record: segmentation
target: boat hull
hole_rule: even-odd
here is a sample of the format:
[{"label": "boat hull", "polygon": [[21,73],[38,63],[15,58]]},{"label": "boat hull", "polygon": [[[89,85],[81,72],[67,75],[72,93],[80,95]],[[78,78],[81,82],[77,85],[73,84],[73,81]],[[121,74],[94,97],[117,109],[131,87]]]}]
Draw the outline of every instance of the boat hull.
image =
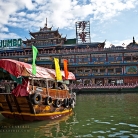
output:
[{"label": "boat hull", "polygon": [[46,105],[42,102],[41,102],[38,104],[37,105],[33,104],[28,96],[20,97],[15,97],[14,95],[10,94],[2,93],[4,94],[0,94],[0,112],[5,118],[16,119],[28,121],[43,120],[51,119],[55,119],[66,115],[72,113],[72,109],[71,105],[69,106],[65,106],[62,102],[59,107],[55,106],[55,102],[51,103],[50,105]]},{"label": "boat hull", "polygon": [[48,113],[38,114],[23,113],[14,113],[6,111],[2,111],[1,114],[6,118],[15,119],[27,121],[38,121],[51,119],[55,119],[60,118],[64,116],[72,113],[72,109],[66,109],[66,110],[59,112]]}]

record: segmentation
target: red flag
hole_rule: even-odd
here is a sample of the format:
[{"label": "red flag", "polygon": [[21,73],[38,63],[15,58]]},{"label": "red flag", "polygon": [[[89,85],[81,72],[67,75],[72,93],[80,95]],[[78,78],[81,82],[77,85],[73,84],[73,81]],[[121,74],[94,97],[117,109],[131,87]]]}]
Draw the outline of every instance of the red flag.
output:
[{"label": "red flag", "polygon": [[65,58],[63,61],[64,67],[65,79],[68,79],[68,76],[69,74],[67,66],[68,62]]}]

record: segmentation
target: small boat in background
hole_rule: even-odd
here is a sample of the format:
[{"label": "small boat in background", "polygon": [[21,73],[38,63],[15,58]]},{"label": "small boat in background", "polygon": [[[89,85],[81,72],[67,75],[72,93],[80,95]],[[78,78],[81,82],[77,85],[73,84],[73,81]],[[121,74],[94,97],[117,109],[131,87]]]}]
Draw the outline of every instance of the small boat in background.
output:
[{"label": "small boat in background", "polygon": [[[56,73],[54,69],[50,69],[37,66],[36,67],[36,75],[32,75],[32,65],[14,60],[8,59],[1,59],[0,62],[0,112],[4,117],[9,118],[16,119],[33,121],[38,120],[54,119],[71,113],[73,108],[75,107],[76,101],[76,94],[69,90],[67,82],[69,82],[69,80],[74,80],[75,78],[74,74],[70,71],[68,75],[68,80],[61,82],[57,82],[55,78],[56,78]],[[64,79],[64,71],[61,71],[62,76]]]}]

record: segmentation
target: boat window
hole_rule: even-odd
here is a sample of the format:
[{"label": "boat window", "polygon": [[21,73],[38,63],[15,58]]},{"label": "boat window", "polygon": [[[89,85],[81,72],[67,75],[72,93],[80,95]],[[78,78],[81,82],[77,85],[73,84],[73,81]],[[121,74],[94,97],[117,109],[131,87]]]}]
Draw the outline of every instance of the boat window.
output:
[{"label": "boat window", "polygon": [[[42,87],[46,87],[46,83],[45,80],[34,80],[34,86]],[[32,82],[30,80],[31,84],[32,86]]]},{"label": "boat window", "polygon": [[100,69],[100,73],[105,73],[106,72],[105,69]]},{"label": "boat window", "polygon": [[85,73],[90,73],[92,71],[90,70],[84,70]]},{"label": "boat window", "polygon": [[122,61],[122,56],[118,56],[117,58],[116,56],[116,61]]},{"label": "boat window", "polygon": [[98,61],[98,57],[92,57],[92,62],[97,62]]},{"label": "boat window", "polygon": [[99,57],[99,61],[102,62],[106,61],[106,57]]},{"label": "boat window", "polygon": [[117,80],[116,83],[119,84],[123,84],[123,79],[119,79],[121,80]]},{"label": "boat window", "polygon": [[92,69],[93,74],[94,73],[97,73],[98,71],[98,69]]},{"label": "boat window", "polygon": [[48,88],[52,88],[53,89],[57,88],[57,82],[52,80],[49,80],[48,83]]},{"label": "boat window", "polygon": [[138,53],[133,53],[132,56],[132,60],[134,61],[138,61]]},{"label": "boat window", "polygon": [[124,61],[131,61],[131,56],[124,56]]},{"label": "boat window", "polygon": [[114,69],[108,69],[109,74],[110,73],[113,73],[114,71]]},{"label": "boat window", "polygon": [[111,62],[115,61],[114,55],[113,57],[108,57],[108,61]]},{"label": "boat window", "polygon": [[122,68],[116,68],[115,71],[116,69],[116,73],[122,73]]},{"label": "boat window", "polygon": [[48,83],[48,88],[51,88],[53,83],[53,81],[49,80]]},{"label": "boat window", "polygon": [[82,70],[77,70],[77,73],[82,73],[84,71]]}]

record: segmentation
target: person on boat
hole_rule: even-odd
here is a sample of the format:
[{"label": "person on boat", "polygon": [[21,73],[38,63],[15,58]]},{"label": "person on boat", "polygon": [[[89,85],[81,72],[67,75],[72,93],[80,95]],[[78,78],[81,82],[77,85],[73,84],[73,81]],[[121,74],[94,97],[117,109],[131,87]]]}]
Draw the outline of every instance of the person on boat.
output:
[{"label": "person on boat", "polygon": [[69,90],[68,86],[65,84],[63,84],[65,90]]},{"label": "person on boat", "polygon": [[53,82],[52,87],[52,89],[55,89],[56,87],[55,82]]},{"label": "person on boat", "polygon": [[2,80],[0,80],[0,93],[2,93]]},{"label": "person on boat", "polygon": [[60,89],[64,89],[64,87],[62,83],[60,82],[58,82],[58,88]]},{"label": "person on boat", "polygon": [[8,93],[12,92],[11,91],[10,82],[6,80],[5,80],[4,84],[5,88],[5,92]]}]

